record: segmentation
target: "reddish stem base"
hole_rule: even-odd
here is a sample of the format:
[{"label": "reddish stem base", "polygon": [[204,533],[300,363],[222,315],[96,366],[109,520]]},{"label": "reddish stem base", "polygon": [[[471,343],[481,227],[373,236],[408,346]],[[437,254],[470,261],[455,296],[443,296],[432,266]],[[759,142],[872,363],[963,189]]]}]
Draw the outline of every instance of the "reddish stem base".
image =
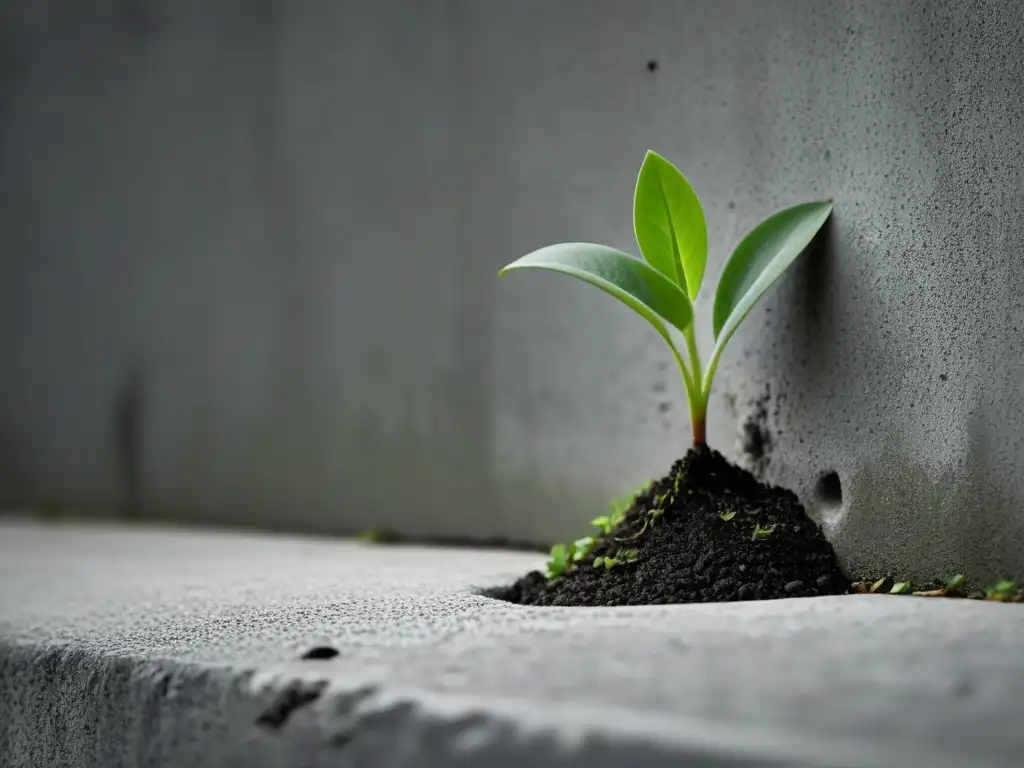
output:
[{"label": "reddish stem base", "polygon": [[696,419],[692,421],[692,429],[693,443],[694,447],[701,447],[706,445],[705,424],[705,419]]}]

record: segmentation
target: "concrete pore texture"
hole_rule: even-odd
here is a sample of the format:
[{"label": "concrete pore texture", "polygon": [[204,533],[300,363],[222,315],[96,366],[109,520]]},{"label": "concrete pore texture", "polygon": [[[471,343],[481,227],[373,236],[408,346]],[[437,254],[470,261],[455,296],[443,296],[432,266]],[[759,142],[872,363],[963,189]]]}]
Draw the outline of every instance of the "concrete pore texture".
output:
[{"label": "concrete pore texture", "polygon": [[[1023,217],[1024,29],[1018,4],[991,0],[780,0],[437,2],[296,2],[52,3],[0,0],[0,357],[0,502],[7,506],[47,502],[86,510],[320,531],[392,527],[409,534],[495,536],[547,541],[573,537],[611,498],[666,470],[685,449],[689,430],[682,385],[660,340],[639,318],[589,287],[546,274],[495,278],[499,267],[531,249],[567,239],[601,242],[634,252],[630,197],[644,151],[652,147],[678,164],[691,179],[707,211],[711,263],[696,312],[705,320],[723,259],[749,228],[781,206],[830,196],[837,203],[827,235],[751,316],[725,353],[711,404],[709,442],[770,480],[797,490],[852,571],[929,579],[964,571],[973,584],[1024,572]],[[706,322],[698,342],[711,349]]]},{"label": "concrete pore texture", "polygon": [[[153,766],[292,768],[303,766],[538,766],[746,766],[995,767],[1021,765],[1024,748],[1024,659],[1019,651],[1024,615],[1019,605],[871,595],[742,603],[602,609],[528,609],[492,599],[482,592],[542,563],[539,555],[464,549],[386,547],[280,536],[182,532],[149,528],[7,522],[0,529],[0,760],[5,768]],[[301,660],[314,648],[329,659]]]}]

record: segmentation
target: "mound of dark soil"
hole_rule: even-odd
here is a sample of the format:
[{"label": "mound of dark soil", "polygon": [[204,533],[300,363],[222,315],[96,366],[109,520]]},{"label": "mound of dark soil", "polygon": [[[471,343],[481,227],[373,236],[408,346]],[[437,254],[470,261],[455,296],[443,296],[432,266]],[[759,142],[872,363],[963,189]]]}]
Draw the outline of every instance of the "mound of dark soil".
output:
[{"label": "mound of dark soil", "polygon": [[[747,600],[846,593],[850,584],[837,565],[834,551],[791,491],[759,483],[749,472],[733,465],[717,452],[704,448],[691,450],[685,458],[675,463],[670,473],[636,497],[617,530],[599,537],[590,553],[560,577],[550,580],[535,570],[511,586],[494,592],[495,596],[516,603],[533,605],[604,606]],[[595,559],[610,557],[622,561],[610,568],[595,566]]]}]

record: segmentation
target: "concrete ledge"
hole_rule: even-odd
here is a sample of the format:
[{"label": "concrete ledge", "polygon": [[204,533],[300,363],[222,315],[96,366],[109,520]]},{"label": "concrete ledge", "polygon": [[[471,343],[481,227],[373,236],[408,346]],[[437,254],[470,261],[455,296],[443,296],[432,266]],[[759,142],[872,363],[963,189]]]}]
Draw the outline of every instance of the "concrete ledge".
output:
[{"label": "concrete ledge", "polygon": [[[538,564],[539,557],[515,553],[373,547],[323,540],[91,526],[0,524],[0,764],[7,766],[328,766],[556,766],[687,765],[1010,766],[1024,757],[1024,658],[1019,652],[1024,613],[1020,606],[873,596],[621,609],[527,609],[490,600],[477,592]],[[327,661],[299,660],[309,648],[327,644],[340,653]]]}]

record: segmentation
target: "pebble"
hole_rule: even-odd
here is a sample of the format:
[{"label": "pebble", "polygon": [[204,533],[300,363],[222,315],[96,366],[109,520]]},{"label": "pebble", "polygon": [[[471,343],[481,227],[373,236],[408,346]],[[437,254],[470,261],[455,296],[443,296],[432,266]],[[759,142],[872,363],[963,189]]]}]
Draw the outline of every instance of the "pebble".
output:
[{"label": "pebble", "polygon": [[816,585],[818,589],[822,591],[826,591],[830,589],[832,585],[832,577],[828,575],[823,575],[816,580]]},{"label": "pebble", "polygon": [[795,580],[786,584],[784,588],[787,594],[796,594],[805,591],[806,587],[805,583],[800,580]]},{"label": "pebble", "polygon": [[750,584],[743,584],[738,591],[738,595],[741,600],[753,600],[756,595],[753,586]]}]

